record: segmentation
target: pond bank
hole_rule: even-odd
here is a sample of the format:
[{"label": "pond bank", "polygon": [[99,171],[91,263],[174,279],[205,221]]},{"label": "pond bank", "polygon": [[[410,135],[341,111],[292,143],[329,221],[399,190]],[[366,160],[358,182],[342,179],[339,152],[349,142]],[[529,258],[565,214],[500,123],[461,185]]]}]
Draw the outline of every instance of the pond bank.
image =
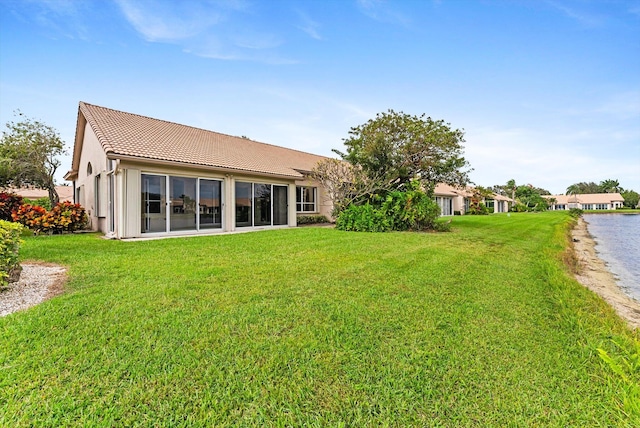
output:
[{"label": "pond bank", "polygon": [[632,328],[640,328],[640,302],[631,298],[623,292],[617,284],[615,277],[608,269],[603,260],[599,258],[595,248],[596,243],[588,231],[586,223],[581,217],[572,232],[573,243],[576,256],[580,264],[580,273],[575,275],[576,279],[583,285],[601,296],[608,304],[612,306],[621,317],[625,319]]}]

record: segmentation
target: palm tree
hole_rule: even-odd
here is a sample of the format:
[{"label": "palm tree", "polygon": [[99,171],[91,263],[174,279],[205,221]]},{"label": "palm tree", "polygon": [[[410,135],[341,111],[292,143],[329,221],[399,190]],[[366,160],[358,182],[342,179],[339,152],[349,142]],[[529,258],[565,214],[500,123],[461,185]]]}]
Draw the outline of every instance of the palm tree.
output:
[{"label": "palm tree", "polygon": [[577,183],[569,186],[566,190],[566,195],[572,195],[579,194],[581,193],[581,189],[579,184]]},{"label": "palm tree", "polygon": [[621,192],[621,188],[618,180],[616,180],[609,179],[601,182],[599,186],[600,186],[601,191],[605,193],[619,193]]}]

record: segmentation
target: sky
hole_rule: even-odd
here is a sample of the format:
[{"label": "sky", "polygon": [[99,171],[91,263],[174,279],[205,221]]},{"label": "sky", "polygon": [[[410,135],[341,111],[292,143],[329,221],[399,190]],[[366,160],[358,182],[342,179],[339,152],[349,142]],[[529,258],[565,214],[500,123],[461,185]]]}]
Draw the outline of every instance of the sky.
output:
[{"label": "sky", "polygon": [[[618,179],[622,187],[640,192],[640,0],[389,0],[166,0],[0,0],[0,126],[16,118],[16,110],[56,128],[72,153],[79,101],[336,158],[331,149],[342,150],[350,128],[363,124],[388,109],[444,121],[465,132],[464,155],[473,170],[469,176],[475,184],[485,186],[504,184],[511,179],[562,194],[571,183]],[[61,159],[58,182],[71,167],[70,154]]]}]

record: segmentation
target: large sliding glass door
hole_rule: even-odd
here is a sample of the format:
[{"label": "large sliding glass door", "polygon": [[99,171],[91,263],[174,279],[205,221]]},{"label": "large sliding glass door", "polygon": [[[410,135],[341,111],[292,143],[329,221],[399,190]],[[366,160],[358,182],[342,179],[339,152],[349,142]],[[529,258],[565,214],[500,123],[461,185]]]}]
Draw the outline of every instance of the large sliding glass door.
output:
[{"label": "large sliding glass door", "polygon": [[273,225],[288,225],[288,186],[273,185]]},{"label": "large sliding glass door", "polygon": [[196,205],[197,201],[196,188],[196,178],[190,178],[169,176],[169,180],[171,212],[170,213],[170,231],[177,231],[196,230]]},{"label": "large sliding glass door", "polygon": [[261,226],[284,225],[288,224],[288,186],[258,183],[240,182],[236,182],[235,188],[236,192],[236,227],[242,227]]},{"label": "large sliding glass door", "polygon": [[165,176],[142,174],[142,233],[164,232],[167,230],[166,221],[166,180]]},{"label": "large sliding glass door", "polygon": [[222,228],[222,182],[218,180],[213,180],[201,179],[199,183],[199,225],[200,229],[217,228]]},{"label": "large sliding glass door", "polygon": [[182,231],[195,231],[205,229],[222,228],[222,182],[218,180],[149,174],[141,174],[142,200],[142,233],[152,233]]},{"label": "large sliding glass door", "polygon": [[254,186],[254,226],[271,226],[271,185],[263,184],[256,184]]}]

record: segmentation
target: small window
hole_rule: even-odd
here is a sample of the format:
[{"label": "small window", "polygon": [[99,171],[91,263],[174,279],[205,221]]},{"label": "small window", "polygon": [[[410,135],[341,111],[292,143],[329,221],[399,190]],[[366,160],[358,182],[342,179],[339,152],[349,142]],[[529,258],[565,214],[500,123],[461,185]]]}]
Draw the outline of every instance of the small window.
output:
[{"label": "small window", "polygon": [[317,190],[315,187],[303,186],[296,186],[296,212],[317,212],[316,202],[317,196]]},{"label": "small window", "polygon": [[102,175],[98,174],[95,176],[94,183],[94,210],[95,214],[97,217],[101,217],[102,215],[100,207],[101,203],[100,196],[101,191],[100,186],[100,180],[101,176]]},{"label": "small window", "polygon": [[87,165],[87,176],[93,175],[92,174],[92,166],[90,162]]}]

